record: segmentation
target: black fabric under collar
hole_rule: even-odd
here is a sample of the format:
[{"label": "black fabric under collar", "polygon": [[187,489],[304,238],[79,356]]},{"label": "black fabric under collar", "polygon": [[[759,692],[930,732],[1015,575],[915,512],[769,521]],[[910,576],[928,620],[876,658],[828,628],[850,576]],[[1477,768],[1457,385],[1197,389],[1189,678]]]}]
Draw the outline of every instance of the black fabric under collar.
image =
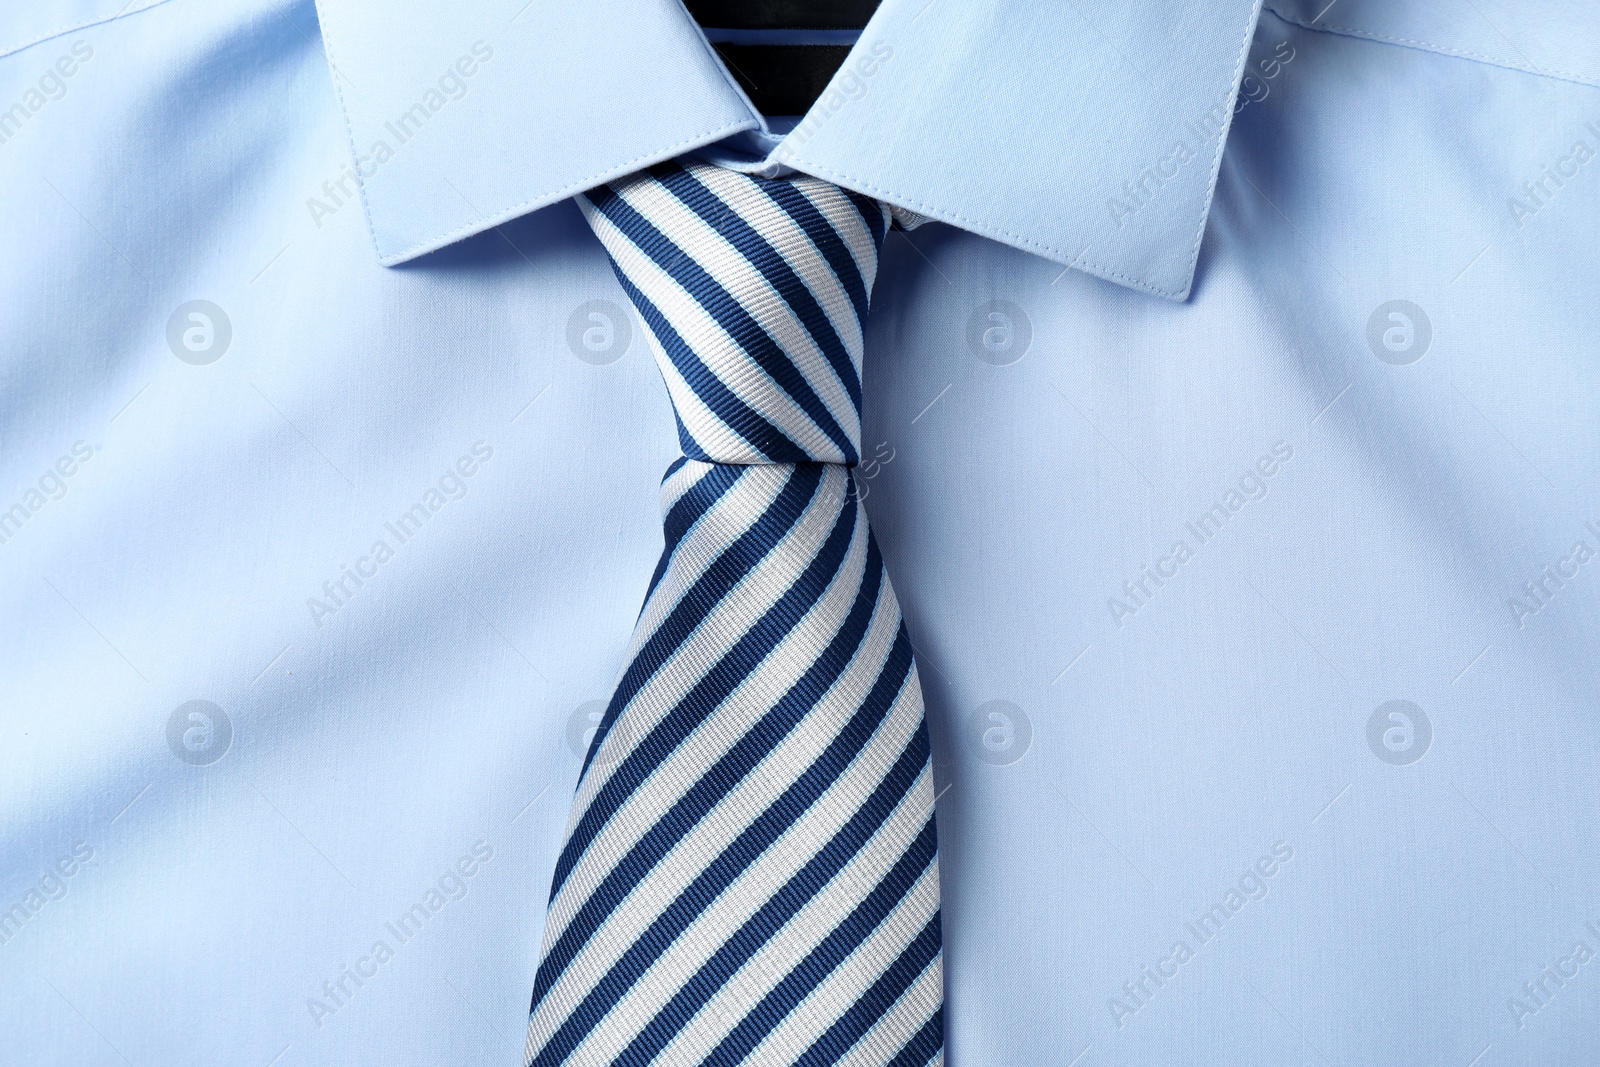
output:
[{"label": "black fabric under collar", "polygon": [[878,6],[877,0],[689,0],[685,6],[703,29],[716,36],[714,31],[744,31],[738,43],[714,40],[712,45],[758,111],[767,116],[796,116],[804,114],[819,97],[850,51],[848,43],[761,43],[760,32],[811,31],[860,31]]}]

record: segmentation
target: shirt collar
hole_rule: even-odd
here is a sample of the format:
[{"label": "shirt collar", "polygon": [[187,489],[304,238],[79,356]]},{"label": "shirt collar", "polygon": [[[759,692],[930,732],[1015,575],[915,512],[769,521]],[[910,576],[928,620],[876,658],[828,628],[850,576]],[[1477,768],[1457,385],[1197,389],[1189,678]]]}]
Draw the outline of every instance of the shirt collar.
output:
[{"label": "shirt collar", "polygon": [[[845,65],[804,121],[772,151],[772,161],[835,182],[912,211],[1127,286],[1179,300],[1187,296],[1260,0],[1215,0],[1203,5],[1151,0],[1095,6],[1079,0],[884,0]],[[380,263],[395,265],[658,161],[764,126],[680,3],[662,0],[569,4],[532,1],[519,11],[462,0],[395,7],[370,0],[318,0],[324,45],[347,122],[354,169]]]}]

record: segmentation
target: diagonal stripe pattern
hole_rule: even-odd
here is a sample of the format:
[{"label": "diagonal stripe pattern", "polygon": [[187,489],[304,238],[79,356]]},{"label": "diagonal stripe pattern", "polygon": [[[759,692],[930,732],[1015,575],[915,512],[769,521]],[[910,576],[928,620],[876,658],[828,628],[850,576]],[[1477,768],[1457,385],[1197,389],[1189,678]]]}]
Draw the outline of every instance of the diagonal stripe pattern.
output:
[{"label": "diagonal stripe pattern", "polygon": [[613,696],[587,755],[555,871],[531,1010],[525,1064],[914,1067],[943,1062],[940,902],[930,752],[917,673],[898,604],[856,493],[851,469],[859,457],[863,326],[889,213],[882,204],[810,177],[756,178],[704,164],[669,162],[590,192],[578,201],[642,318],[673,402],[684,454],[662,479],[665,549],[652,580]]}]

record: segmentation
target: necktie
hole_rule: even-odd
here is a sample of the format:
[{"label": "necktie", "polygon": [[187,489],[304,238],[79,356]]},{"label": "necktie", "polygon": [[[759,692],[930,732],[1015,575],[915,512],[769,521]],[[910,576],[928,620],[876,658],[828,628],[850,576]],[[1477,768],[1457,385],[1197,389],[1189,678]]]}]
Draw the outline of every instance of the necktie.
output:
[{"label": "necktie", "polygon": [[943,1060],[940,905],[929,744],[912,650],[850,472],[859,455],[863,324],[889,217],[885,205],[810,177],[762,179],[707,165],[671,162],[586,193],[578,202],[644,323],[673,402],[684,456],[669,466],[660,489],[666,539],[616,687],[586,758],[555,872],[531,1009],[527,1064],[919,1066]]}]

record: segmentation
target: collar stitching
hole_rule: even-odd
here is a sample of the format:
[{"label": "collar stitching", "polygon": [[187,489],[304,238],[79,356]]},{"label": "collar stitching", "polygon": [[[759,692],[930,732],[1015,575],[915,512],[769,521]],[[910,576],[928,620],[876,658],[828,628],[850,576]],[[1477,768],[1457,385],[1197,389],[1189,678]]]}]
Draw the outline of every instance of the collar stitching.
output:
[{"label": "collar stitching", "polygon": [[[317,0],[316,7],[319,35],[344,124],[351,159],[356,160],[357,153],[353,127],[339,81],[342,76],[334,60],[334,48],[328,32],[328,22],[321,9],[321,0]],[[358,164],[354,169],[358,191],[360,195],[363,218],[374,253],[383,262],[382,252],[379,247],[363,177]]]},{"label": "collar stitching", "polygon": [[1188,282],[1184,292],[1185,297],[1192,286],[1194,274],[1197,269],[1199,251],[1202,243],[1220,174],[1220,163],[1231,130],[1235,103],[1243,75],[1243,71],[1251,49],[1264,0],[1256,0],[1255,7],[1245,27],[1231,83],[1224,100],[1227,115],[1224,126],[1219,130],[1208,183],[1205,192],[1187,267]]},{"label": "collar stitching", "polygon": [[108,16],[93,18],[44,33],[31,39],[15,45],[0,46],[0,59],[6,58],[12,55],[57,38],[90,29],[141,13],[168,2],[168,0],[151,0],[143,6],[128,10],[131,3],[118,12]]},{"label": "collar stitching", "polygon": [[1482,54],[1444,47],[1420,40],[1379,34],[1371,31],[1308,20],[1283,12],[1271,4],[1264,4],[1265,8],[1281,20],[1308,30],[1408,47],[1418,50],[1470,60],[1501,68],[1599,88],[1600,84],[1590,75],[1538,67],[1531,64],[1522,65]]}]

